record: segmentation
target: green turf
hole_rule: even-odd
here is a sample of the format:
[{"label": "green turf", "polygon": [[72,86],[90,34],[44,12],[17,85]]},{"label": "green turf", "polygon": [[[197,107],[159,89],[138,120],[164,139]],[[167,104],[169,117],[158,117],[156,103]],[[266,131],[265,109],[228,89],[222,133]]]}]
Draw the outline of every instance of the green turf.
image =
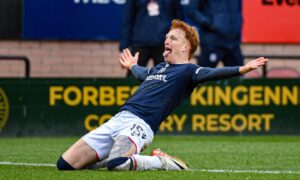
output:
[{"label": "green turf", "polygon": [[[193,170],[184,172],[158,171],[130,172],[110,172],[104,169],[99,170],[64,172],[60,172],[54,167],[40,167],[7,165],[0,165],[0,179],[93,179],[97,178],[108,179],[300,179],[300,137],[280,136],[250,136],[246,137],[220,136],[157,136],[152,144],[144,154],[149,154],[151,149],[156,148],[160,148],[187,161]],[[55,164],[57,159],[77,138],[0,138],[0,162],[7,162],[40,163]],[[252,170],[269,171],[277,171],[280,173],[261,174],[250,172],[245,173],[227,172],[223,173],[200,171],[204,169],[209,170],[243,170],[248,171]],[[282,173],[290,170],[293,173]]]}]

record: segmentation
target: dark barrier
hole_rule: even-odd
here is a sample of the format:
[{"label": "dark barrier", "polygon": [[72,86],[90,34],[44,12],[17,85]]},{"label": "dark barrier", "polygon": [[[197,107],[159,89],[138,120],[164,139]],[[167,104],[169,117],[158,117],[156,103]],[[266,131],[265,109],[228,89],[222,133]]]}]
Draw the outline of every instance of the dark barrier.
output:
[{"label": "dark barrier", "polygon": [[[132,93],[136,90],[138,81],[133,80],[115,79],[0,79],[0,127],[2,130],[0,136],[58,136],[81,135],[95,128],[106,121],[117,112],[119,108]],[[300,134],[300,113],[299,109],[300,101],[300,79],[232,79],[227,81],[222,81],[206,84],[197,88],[189,99],[166,119],[160,128],[160,133],[165,134],[197,134],[201,135],[222,134],[229,135],[286,134]]]},{"label": "dark barrier", "polygon": [[24,63],[25,73],[25,77],[28,78],[30,77],[31,66],[29,58],[25,56],[21,56],[9,55],[0,55],[0,61],[8,61],[6,60],[10,61],[14,60],[15,62],[15,60],[19,61],[23,61]]}]

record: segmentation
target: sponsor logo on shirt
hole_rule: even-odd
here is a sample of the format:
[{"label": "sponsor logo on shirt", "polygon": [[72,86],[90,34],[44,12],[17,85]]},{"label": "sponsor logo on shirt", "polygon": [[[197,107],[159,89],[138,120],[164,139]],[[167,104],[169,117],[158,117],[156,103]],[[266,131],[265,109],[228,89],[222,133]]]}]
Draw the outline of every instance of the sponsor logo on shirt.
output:
[{"label": "sponsor logo on shirt", "polygon": [[159,80],[165,82],[167,82],[166,77],[168,76],[160,74],[155,74],[157,75],[151,75],[146,78],[146,81],[153,80]]}]

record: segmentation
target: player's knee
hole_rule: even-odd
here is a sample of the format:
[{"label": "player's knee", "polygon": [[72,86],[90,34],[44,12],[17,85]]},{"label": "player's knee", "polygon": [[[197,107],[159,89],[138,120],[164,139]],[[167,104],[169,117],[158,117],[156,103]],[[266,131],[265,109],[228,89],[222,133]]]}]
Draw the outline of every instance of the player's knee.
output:
[{"label": "player's knee", "polygon": [[108,170],[129,170],[129,166],[130,162],[128,157],[120,157],[112,159],[107,162],[107,166],[106,164]]},{"label": "player's knee", "polygon": [[59,170],[75,170],[68,162],[64,160],[62,156],[58,159],[57,164],[58,171]]}]

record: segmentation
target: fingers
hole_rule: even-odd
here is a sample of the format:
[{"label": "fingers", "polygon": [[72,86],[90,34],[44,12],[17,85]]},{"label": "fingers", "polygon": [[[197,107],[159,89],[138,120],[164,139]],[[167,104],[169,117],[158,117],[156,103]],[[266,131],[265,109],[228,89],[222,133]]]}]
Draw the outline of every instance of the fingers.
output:
[{"label": "fingers", "polygon": [[128,48],[124,49],[123,50],[120,54],[120,57],[119,61],[121,62],[122,60],[123,64],[131,55],[130,50],[129,52]]},{"label": "fingers", "polygon": [[260,57],[256,59],[248,62],[246,65],[242,66],[241,65],[240,72],[242,74],[244,74],[258,68],[263,66],[269,61],[268,59],[263,57]]},{"label": "fingers", "polygon": [[123,49],[120,55],[123,60],[125,60],[133,57],[132,56],[132,55],[129,49],[127,48],[125,49]]},{"label": "fingers", "polygon": [[126,56],[128,57],[132,57],[132,55],[129,49],[127,48],[126,47],[125,52]]},{"label": "fingers", "polygon": [[129,49],[127,48],[125,49],[123,49],[122,53],[124,58],[127,59],[128,58],[132,58],[132,55]]},{"label": "fingers", "polygon": [[260,67],[264,65],[268,62],[268,59],[263,57],[261,57],[256,59],[252,62],[254,63],[251,63],[254,69],[255,68]]},{"label": "fingers", "polygon": [[268,59],[263,57],[261,57],[256,60],[263,63],[264,63],[268,61]]},{"label": "fingers", "polygon": [[126,62],[125,64],[127,57],[127,56],[125,52],[125,48],[120,54],[119,62],[123,65],[121,66],[124,66],[125,68]]},{"label": "fingers", "polygon": [[120,56],[123,61],[127,60],[126,59],[126,57],[124,53],[121,53]]},{"label": "fingers", "polygon": [[269,60],[263,57],[261,58],[259,58],[259,60],[260,66],[261,66],[265,65],[268,61]]},{"label": "fingers", "polygon": [[125,50],[124,48],[121,55],[125,60],[127,57],[127,55]]},{"label": "fingers", "polygon": [[138,59],[139,55],[139,52],[137,52],[136,54],[135,52],[134,58],[137,59]]},{"label": "fingers", "polygon": [[132,64],[137,64],[138,58],[139,56],[139,52],[135,53],[134,58],[132,55],[129,49],[127,47],[125,50],[124,48],[120,54],[119,60],[122,65],[123,66],[127,68],[130,68]]},{"label": "fingers", "polygon": [[119,58],[119,62],[124,66],[124,60],[121,58]]}]

